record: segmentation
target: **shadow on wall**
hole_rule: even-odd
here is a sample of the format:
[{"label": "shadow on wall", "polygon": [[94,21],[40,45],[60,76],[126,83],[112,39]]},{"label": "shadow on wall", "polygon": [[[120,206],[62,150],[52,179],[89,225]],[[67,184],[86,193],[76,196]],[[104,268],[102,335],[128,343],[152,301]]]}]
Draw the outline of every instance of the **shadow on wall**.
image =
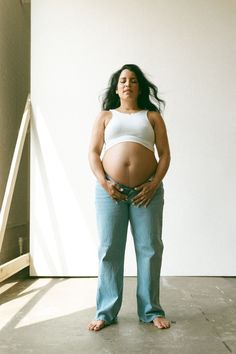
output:
[{"label": "shadow on wall", "polygon": [[[0,61],[0,73],[1,77],[0,86],[0,118],[1,122],[0,137],[0,204],[1,206],[4,194],[10,166],[12,159],[18,132],[22,117],[27,96],[30,89],[30,4],[21,5],[20,1],[0,1],[0,46],[1,50]],[[23,237],[24,241],[24,253],[28,252],[29,246],[29,145],[29,134],[27,136],[20,165],[11,207],[9,215],[7,227],[0,257],[0,263],[4,263],[19,256],[18,237]]]}]

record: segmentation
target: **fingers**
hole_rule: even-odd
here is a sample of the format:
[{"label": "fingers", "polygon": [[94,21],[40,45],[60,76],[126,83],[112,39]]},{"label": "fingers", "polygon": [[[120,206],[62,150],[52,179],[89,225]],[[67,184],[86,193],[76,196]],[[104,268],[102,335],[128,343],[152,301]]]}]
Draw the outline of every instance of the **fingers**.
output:
[{"label": "fingers", "polygon": [[[142,190],[132,199],[133,204],[138,206],[138,207],[142,205],[145,207],[147,207],[149,204],[154,194],[154,191],[151,187],[150,189],[150,184],[148,187],[147,184],[144,184],[142,188],[138,187],[138,188]],[[135,188],[136,190],[138,189],[136,188]]]},{"label": "fingers", "polygon": [[132,203],[135,205],[139,206],[144,205],[146,208],[150,202],[151,198],[148,196],[147,196],[142,192],[141,192],[132,199]]},{"label": "fingers", "polygon": [[[150,183],[145,183],[133,189],[140,192],[132,199],[133,206],[134,205],[135,205],[139,207],[142,206],[147,207],[151,201],[155,191],[155,189],[151,188],[151,187]],[[122,193],[124,190],[120,185],[113,182],[108,181],[108,192],[112,199],[118,204],[118,202],[128,200],[128,196],[126,194]]]},{"label": "fingers", "polygon": [[124,188],[119,187],[119,185],[112,183],[111,183],[109,191],[109,193],[113,200],[117,201],[128,200],[128,199],[127,195],[126,195],[122,193],[123,189]]},{"label": "fingers", "polygon": [[132,200],[133,203],[136,204],[142,204],[148,201],[150,198],[147,196],[146,195],[144,191],[142,191],[136,195]]},{"label": "fingers", "polygon": [[148,206],[151,200],[152,199],[148,199],[146,203],[144,205],[145,208]]},{"label": "fingers", "polygon": [[146,208],[149,204],[150,204],[151,200],[152,199],[144,199],[138,202],[134,202],[132,203],[138,207],[143,206]]},{"label": "fingers", "polygon": [[117,189],[117,186],[115,192],[114,190],[113,199],[114,199],[118,201],[124,200],[128,200],[128,196],[122,193],[123,189],[121,188]]},{"label": "fingers", "polygon": [[133,188],[137,191],[142,190],[144,186],[145,185],[140,185],[140,186]]}]

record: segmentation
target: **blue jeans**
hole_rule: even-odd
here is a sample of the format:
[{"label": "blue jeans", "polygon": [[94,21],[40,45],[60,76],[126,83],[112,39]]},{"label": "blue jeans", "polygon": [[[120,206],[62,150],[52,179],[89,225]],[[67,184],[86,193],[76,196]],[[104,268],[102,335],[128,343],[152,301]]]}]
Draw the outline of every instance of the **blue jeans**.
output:
[{"label": "blue jeans", "polygon": [[[138,207],[132,204],[131,199],[139,192],[134,189],[122,184],[118,184],[124,190],[121,192],[128,196],[128,200],[116,202],[111,197],[97,181],[96,188],[96,211],[99,240],[100,241],[98,254],[99,262],[99,271],[97,295],[97,304],[96,319],[104,320],[108,324],[115,323],[122,303],[123,285],[124,258],[127,235],[128,222],[130,222],[131,230],[134,242],[137,265],[137,307],[139,319],[144,322],[151,322],[154,318],[165,316],[165,313],[162,308],[159,301],[160,272],[161,268],[163,248],[162,235],[162,220],[164,200],[164,194],[163,181],[159,186],[148,207]],[[108,175],[106,178],[112,180]]]}]

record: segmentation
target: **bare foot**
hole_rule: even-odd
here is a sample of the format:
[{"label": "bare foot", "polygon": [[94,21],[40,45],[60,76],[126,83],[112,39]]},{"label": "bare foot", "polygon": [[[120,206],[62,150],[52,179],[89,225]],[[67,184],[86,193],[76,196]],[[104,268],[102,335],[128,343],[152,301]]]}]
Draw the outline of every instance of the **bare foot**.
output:
[{"label": "bare foot", "polygon": [[153,321],[155,327],[159,328],[160,329],[165,329],[170,327],[170,321],[169,321],[164,317],[156,317]]},{"label": "bare foot", "polygon": [[93,321],[89,324],[88,329],[92,331],[98,331],[104,328],[105,326],[105,321],[103,320],[95,320]]}]

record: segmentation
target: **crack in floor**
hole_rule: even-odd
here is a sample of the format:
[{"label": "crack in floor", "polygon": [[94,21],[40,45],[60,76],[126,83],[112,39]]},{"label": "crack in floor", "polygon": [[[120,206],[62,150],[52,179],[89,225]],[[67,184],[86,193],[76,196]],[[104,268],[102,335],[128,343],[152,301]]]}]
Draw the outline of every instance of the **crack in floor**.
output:
[{"label": "crack in floor", "polygon": [[[221,341],[224,345],[227,350],[231,353],[232,353],[232,349],[230,347],[226,342],[222,340],[220,335],[214,326],[212,326],[214,331],[217,336]],[[202,309],[200,306],[198,306],[200,311],[201,311],[202,315],[204,316],[205,320],[211,323],[213,322],[208,318],[206,314]],[[193,294],[190,294],[192,298],[195,298],[191,295]]]},{"label": "crack in floor", "polygon": [[227,345],[225,341],[222,341],[222,342],[230,353],[232,353],[232,352],[231,348]]}]

